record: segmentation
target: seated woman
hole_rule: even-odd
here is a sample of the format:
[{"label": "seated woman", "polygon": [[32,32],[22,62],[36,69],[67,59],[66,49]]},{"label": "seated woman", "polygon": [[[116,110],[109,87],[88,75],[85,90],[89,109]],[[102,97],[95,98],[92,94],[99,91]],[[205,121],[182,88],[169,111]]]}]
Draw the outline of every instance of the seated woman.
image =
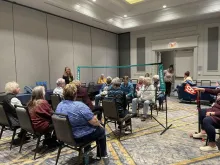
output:
[{"label": "seated woman", "polygon": [[137,95],[137,94],[141,89],[143,85],[144,76],[140,76],[138,80],[138,84],[137,82],[135,91],[136,92],[135,95]]},{"label": "seated woman", "polygon": [[154,75],[153,78],[154,86],[157,91],[157,97],[156,95],[158,102],[159,100],[159,110],[161,110],[161,107],[163,103],[163,101],[165,98],[165,96],[163,92],[161,91],[160,90],[160,86],[159,75]]},{"label": "seated woman", "polygon": [[[120,118],[124,118],[128,113],[128,110],[126,108],[127,104],[126,103],[126,97],[125,92],[121,90],[120,86],[121,84],[121,80],[117,77],[112,80],[112,87],[108,92],[108,93],[106,97],[115,98],[116,100],[116,107],[118,111],[119,115]],[[130,125],[131,121],[131,119],[125,122],[127,128],[127,130],[130,130],[127,126]]]},{"label": "seated woman", "polygon": [[81,82],[79,80],[75,80],[72,82],[77,88],[77,98],[83,99],[82,100],[82,102],[88,106],[91,110],[92,112],[97,114],[98,121],[99,120],[101,121],[103,109],[101,106],[94,106],[88,95],[86,88],[81,87]]},{"label": "seated woman", "polygon": [[111,86],[112,78],[109,76],[108,76],[106,81],[107,82],[103,84],[99,94],[98,93],[95,97],[95,106],[98,106],[99,104],[99,102],[101,98],[101,96],[103,96],[107,95],[108,90],[112,87]]},{"label": "seated woman", "polygon": [[63,89],[65,85],[65,80],[63,78],[60,78],[56,81],[57,87],[53,90],[53,94],[57,94],[58,95],[62,98],[63,98]]},{"label": "seated woman", "polygon": [[73,74],[72,73],[69,67],[65,67],[65,68],[63,76],[64,81],[65,79],[65,84],[68,84],[74,80]]},{"label": "seated woman", "polygon": [[193,81],[191,77],[190,76],[190,72],[188,71],[187,70],[184,74],[184,79],[183,83],[186,83],[193,84]]},{"label": "seated woman", "polygon": [[136,117],[137,113],[137,104],[141,102],[145,103],[144,104],[143,111],[143,115],[141,120],[144,121],[146,120],[148,110],[149,106],[149,104],[155,101],[155,90],[154,85],[151,84],[151,78],[147,77],[145,77],[144,80],[143,85],[144,83],[144,85],[141,90],[137,93],[137,97],[139,98],[134,98],[132,101],[132,112]]},{"label": "seated woman", "polygon": [[209,143],[208,146],[200,147],[200,150],[205,151],[217,151],[218,149],[218,147],[216,145],[216,134],[215,130],[216,128],[220,128],[220,89],[216,89],[200,88],[195,88],[196,91],[206,92],[217,96],[215,104],[210,108],[208,109],[202,109],[200,112],[200,114],[199,119],[202,127],[202,131],[201,132],[197,134],[193,134],[193,137],[196,138],[203,138],[204,136],[208,136]]},{"label": "seated woman", "polygon": [[129,81],[129,77],[128,76],[124,76],[123,78],[123,82],[122,82],[120,87],[122,91],[126,94],[126,98],[127,100],[131,100],[133,98],[134,90],[133,84],[130,82]]},{"label": "seated woman", "polygon": [[43,133],[48,132],[52,127],[52,119],[51,117],[53,112],[50,105],[49,104],[45,99],[45,90],[43,86],[38,86],[34,88],[32,92],[32,96],[30,101],[27,105],[30,113],[32,123],[35,131]]},{"label": "seated woman", "polygon": [[[74,101],[76,98],[77,91],[77,87],[73,84],[69,84],[64,87],[64,96],[65,100],[62,101],[57,107],[56,112],[59,113],[68,115],[69,120],[72,128],[72,132],[76,143],[83,143],[92,141],[96,140],[97,146],[97,157],[107,157],[106,142],[105,130],[102,126],[98,120],[93,114],[88,106],[83,103],[78,101]],[[100,145],[100,149],[101,151],[99,153],[99,149],[98,144]],[[88,148],[84,149],[88,151]],[[101,155],[98,154],[101,153]]]},{"label": "seated woman", "polygon": [[[16,95],[20,92],[19,84],[13,81],[14,82],[10,82],[6,83],[5,88],[6,95],[4,97],[2,101],[3,103],[3,107],[6,112],[7,115],[13,127],[14,126],[20,126],[16,112],[15,108],[14,107],[15,105],[22,106],[22,105],[21,101],[17,98],[16,99]],[[22,130],[21,131],[18,135],[19,141],[23,135],[26,134],[26,131]],[[27,140],[30,138],[26,137]]]},{"label": "seated woman", "polygon": [[98,84],[102,84],[106,83],[106,77],[105,79],[104,74],[101,74],[101,75],[98,80],[97,83]]}]

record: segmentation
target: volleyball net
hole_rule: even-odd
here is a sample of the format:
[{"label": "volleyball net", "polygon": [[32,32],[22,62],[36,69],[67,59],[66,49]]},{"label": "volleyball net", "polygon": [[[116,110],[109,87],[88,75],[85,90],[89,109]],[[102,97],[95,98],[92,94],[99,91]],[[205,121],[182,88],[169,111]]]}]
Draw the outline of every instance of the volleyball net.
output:
[{"label": "volleyball net", "polygon": [[[166,90],[165,86],[163,70],[163,64],[161,63],[151,63],[149,64],[141,64],[135,65],[117,66],[78,66],[77,69],[77,80],[84,81],[86,81],[86,78],[90,77],[94,80],[96,80],[101,76],[99,75],[104,74],[107,76],[115,77],[119,77],[119,68],[126,76],[126,70],[130,69],[130,73],[135,73],[131,75],[131,79],[138,79],[139,76],[144,76],[148,72],[151,78],[154,75],[159,75],[160,83],[160,89],[161,91],[165,91]],[[142,70],[143,71],[138,71],[138,70]]]}]

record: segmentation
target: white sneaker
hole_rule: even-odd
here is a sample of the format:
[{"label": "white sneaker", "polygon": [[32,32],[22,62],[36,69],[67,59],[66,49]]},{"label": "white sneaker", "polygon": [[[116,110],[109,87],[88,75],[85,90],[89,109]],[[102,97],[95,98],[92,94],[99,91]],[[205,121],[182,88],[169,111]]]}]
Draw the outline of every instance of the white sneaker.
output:
[{"label": "white sneaker", "polygon": [[207,138],[207,134],[197,133],[198,134],[193,134],[193,138],[198,139],[202,139],[202,138],[206,139]]},{"label": "white sneaker", "polygon": [[218,147],[217,146],[213,147],[209,146],[203,146],[205,147],[200,147],[200,150],[203,151],[207,152],[210,151],[218,151]]}]

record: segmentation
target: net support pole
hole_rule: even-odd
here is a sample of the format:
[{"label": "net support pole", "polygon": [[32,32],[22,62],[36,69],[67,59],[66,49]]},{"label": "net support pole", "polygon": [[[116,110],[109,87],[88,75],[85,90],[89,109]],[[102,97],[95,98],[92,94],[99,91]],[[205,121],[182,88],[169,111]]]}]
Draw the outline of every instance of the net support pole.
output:
[{"label": "net support pole", "polygon": [[[158,71],[160,82],[160,90],[164,92],[166,91],[166,88],[164,80],[163,65],[161,62],[158,67]],[[166,117],[166,121],[165,126],[160,122],[152,115],[152,119],[153,117],[157,123],[158,122],[164,129],[161,133],[160,135],[161,135],[167,131],[172,125],[171,123],[168,127],[168,116],[167,112],[168,114],[167,107],[167,97],[165,94],[165,105]]]}]

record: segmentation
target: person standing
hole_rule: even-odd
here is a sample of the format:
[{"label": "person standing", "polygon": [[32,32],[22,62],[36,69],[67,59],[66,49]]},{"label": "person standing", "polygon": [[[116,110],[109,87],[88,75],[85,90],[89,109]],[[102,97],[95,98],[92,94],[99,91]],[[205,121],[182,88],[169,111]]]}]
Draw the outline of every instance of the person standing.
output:
[{"label": "person standing", "polygon": [[166,94],[169,98],[170,96],[172,83],[173,79],[174,71],[173,65],[170,65],[168,69],[166,70],[164,70],[164,79],[166,87]]},{"label": "person standing", "polygon": [[65,67],[64,74],[63,75],[63,79],[64,79],[66,84],[68,84],[74,80],[73,74],[72,73],[69,67]]}]

